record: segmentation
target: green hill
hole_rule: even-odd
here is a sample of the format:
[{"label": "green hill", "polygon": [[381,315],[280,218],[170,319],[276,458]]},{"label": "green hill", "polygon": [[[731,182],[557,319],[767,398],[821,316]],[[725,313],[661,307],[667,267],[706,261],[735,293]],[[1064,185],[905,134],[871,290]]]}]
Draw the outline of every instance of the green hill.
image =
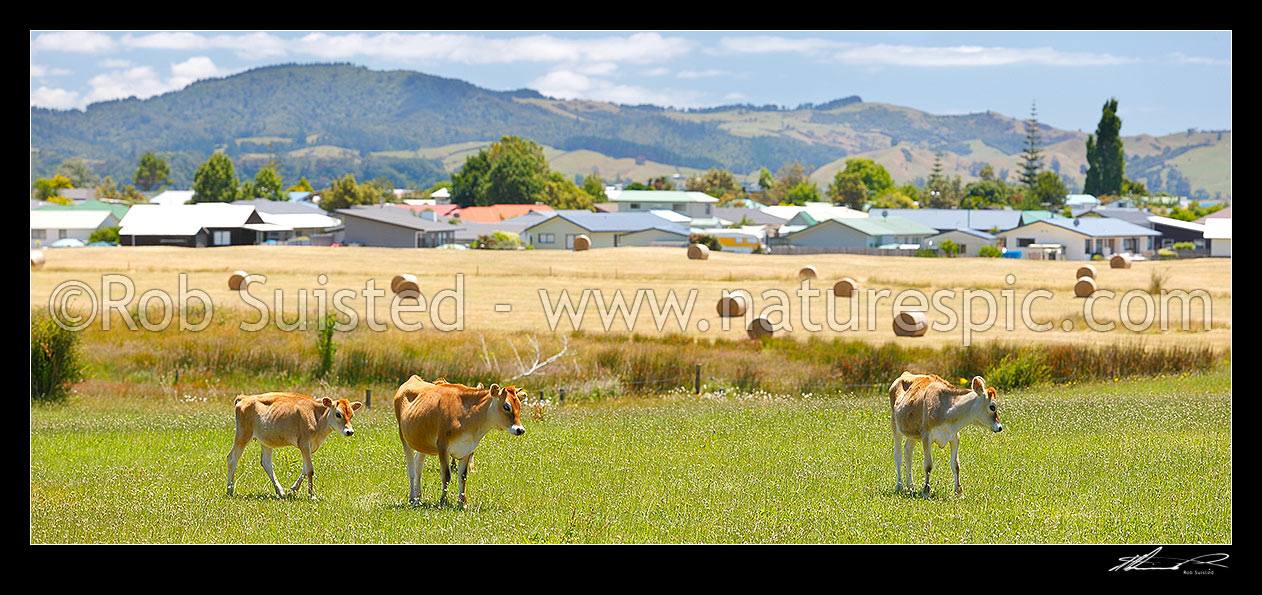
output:
[{"label": "green hill", "polygon": [[[84,157],[100,175],[128,181],[140,155],[151,150],[167,156],[175,186],[190,187],[195,168],[217,149],[232,157],[241,177],[250,176],[267,162],[279,163],[287,181],[304,176],[319,187],[348,172],[364,180],[385,176],[401,187],[409,182],[424,186],[448,177],[468,154],[505,135],[522,136],[547,147],[553,168],[571,175],[599,174],[608,181],[630,181],[674,173],[687,175],[718,166],[748,178],[762,166],[773,171],[796,160],[816,170],[813,178],[825,186],[847,157],[863,156],[882,162],[900,183],[926,178],[935,152],[942,151],[949,172],[970,180],[984,163],[1014,176],[1024,137],[1022,121],[990,112],[942,117],[903,107],[863,102],[858,96],[794,108],[735,106],[690,110],[549,99],[529,90],[494,92],[460,81],[409,71],[379,71],[343,64],[269,66],[218,79],[199,81],[182,90],[143,100],[133,98],[94,104],[82,112],[31,108],[32,175],[49,176],[65,158]],[[1128,177],[1179,187],[1209,193],[1230,193],[1230,133],[1197,133],[1188,138],[1127,137]],[[1085,159],[1084,134],[1042,127],[1048,164],[1080,186]]]}]

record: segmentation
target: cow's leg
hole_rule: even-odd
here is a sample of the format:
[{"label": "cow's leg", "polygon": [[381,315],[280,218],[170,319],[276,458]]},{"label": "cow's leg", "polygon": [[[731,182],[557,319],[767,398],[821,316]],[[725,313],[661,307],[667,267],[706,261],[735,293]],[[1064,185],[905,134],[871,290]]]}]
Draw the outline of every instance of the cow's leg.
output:
[{"label": "cow's leg", "polygon": [[442,481],[442,490],[439,502],[441,504],[445,503],[448,491],[448,487],[451,477],[451,467],[447,464],[450,459],[447,448],[447,444],[441,440],[437,445],[439,466],[440,466]]},{"label": "cow's leg", "polygon": [[467,504],[465,493],[466,480],[469,468],[473,457],[473,452],[460,461],[458,475],[459,485],[459,490],[458,503],[462,506]]},{"label": "cow's leg", "polygon": [[234,490],[234,484],[235,470],[245,448],[251,440],[250,434],[244,431],[238,422],[237,433],[234,440],[234,445],[227,457],[227,468],[228,472],[227,481],[227,495],[232,497]]},{"label": "cow's leg", "polygon": [[413,505],[417,504],[419,493],[419,485],[417,468],[418,466],[417,453],[401,438],[403,452],[409,483],[409,504]]},{"label": "cow's leg", "polygon": [[899,434],[896,428],[892,428],[893,436],[893,455],[896,471],[895,480],[896,478],[896,491],[902,492],[903,487],[901,466],[902,462],[902,458],[900,446]]},{"label": "cow's leg", "polygon": [[273,467],[272,454],[273,449],[262,444],[262,448],[261,459],[260,458],[261,465],[269,479],[270,479],[278,496],[284,497],[284,493],[281,485],[275,475]]},{"label": "cow's leg", "polygon": [[930,494],[929,478],[933,466],[931,449],[932,443],[929,437],[926,435],[922,437],[922,445],[924,452],[924,459],[925,481],[923,489],[924,496]]},{"label": "cow's leg", "polygon": [[951,465],[954,472],[955,480],[955,489],[957,494],[962,494],[962,487],[960,481],[958,456],[959,444],[959,438],[958,433],[950,443],[951,451]]},{"label": "cow's leg", "polygon": [[907,436],[904,443],[904,466],[906,477],[906,481],[904,484],[909,490],[914,485],[912,473],[913,451],[914,447],[913,438]]},{"label": "cow's leg", "polygon": [[300,476],[293,489],[296,492],[302,481],[303,476],[308,478],[309,497],[315,499],[314,490],[314,468],[310,449],[302,448],[303,464],[303,475]]}]

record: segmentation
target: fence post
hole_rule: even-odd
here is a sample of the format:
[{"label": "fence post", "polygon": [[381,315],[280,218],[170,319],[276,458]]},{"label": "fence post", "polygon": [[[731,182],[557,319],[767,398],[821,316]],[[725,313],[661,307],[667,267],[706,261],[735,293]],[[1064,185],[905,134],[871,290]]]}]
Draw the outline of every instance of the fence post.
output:
[{"label": "fence post", "polygon": [[562,404],[565,402],[565,389],[566,388],[562,387],[559,390],[559,403]]},{"label": "fence post", "polygon": [[695,374],[694,393],[699,395],[700,391],[701,365],[700,362],[695,365]]},{"label": "fence post", "polygon": [[365,400],[365,407],[371,409],[371,399],[372,393],[371,389],[366,389]]}]

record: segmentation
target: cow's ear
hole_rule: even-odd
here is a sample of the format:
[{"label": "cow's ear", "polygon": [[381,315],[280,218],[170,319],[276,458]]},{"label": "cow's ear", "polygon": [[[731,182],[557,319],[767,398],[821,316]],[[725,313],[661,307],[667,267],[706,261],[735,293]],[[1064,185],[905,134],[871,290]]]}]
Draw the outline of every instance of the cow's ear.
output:
[{"label": "cow's ear", "polygon": [[992,400],[997,400],[997,394],[996,390],[992,387],[986,387],[986,393],[988,397]]},{"label": "cow's ear", "polygon": [[497,396],[500,394],[501,390],[500,386],[496,383],[492,383],[489,388],[491,396]]},{"label": "cow's ear", "polygon": [[484,386],[482,382],[479,382],[476,387],[476,388],[480,390],[484,388]]},{"label": "cow's ear", "polygon": [[350,405],[352,411],[358,410],[359,408],[363,406],[363,402],[352,402]]},{"label": "cow's ear", "polygon": [[321,402],[325,407],[329,407],[331,408],[333,406],[333,402],[330,398],[326,397],[322,399],[321,398]]},{"label": "cow's ear", "polygon": [[975,393],[980,394],[986,394],[986,389],[983,378],[980,376],[975,376],[970,383],[970,387]]}]

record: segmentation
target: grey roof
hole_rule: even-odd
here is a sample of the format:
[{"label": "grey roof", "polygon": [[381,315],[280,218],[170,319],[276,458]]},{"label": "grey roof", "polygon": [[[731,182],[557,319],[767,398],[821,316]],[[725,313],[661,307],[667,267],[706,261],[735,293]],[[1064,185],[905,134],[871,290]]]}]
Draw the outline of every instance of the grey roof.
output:
[{"label": "grey roof", "polygon": [[1161,234],[1154,230],[1119,219],[1106,217],[1086,217],[1077,219],[1047,219],[1028,224],[1032,225],[1043,223],[1056,226],[1089,237],[1122,237],[1145,236],[1160,236]]},{"label": "grey roof", "polygon": [[887,211],[890,217],[898,216],[937,230],[972,229],[987,231],[997,229],[1001,231],[1021,227],[1023,211],[1017,210],[967,209],[938,209],[934,208],[920,209],[886,208],[871,208],[868,213],[870,218],[879,218]]},{"label": "grey roof", "polygon": [[984,231],[968,228],[959,228],[961,229],[945,230],[941,230],[940,235],[953,232],[958,232],[987,240],[993,240],[997,238],[997,236]]},{"label": "grey roof", "polygon": [[497,231],[514,233],[520,236],[530,224],[523,221],[513,221],[527,216],[523,215],[493,223],[482,223],[455,219],[459,222],[455,224],[447,223],[454,218],[444,217],[438,217],[438,221],[447,225],[456,230],[454,237],[455,242],[471,242],[482,236],[492,234]]},{"label": "grey roof", "polygon": [[782,225],[786,223],[786,220],[764,212],[760,209],[740,207],[717,207],[713,209],[715,217],[731,221],[734,223],[741,221],[743,217],[753,221],[755,225]]},{"label": "grey roof", "polygon": [[376,222],[399,226],[421,231],[457,231],[461,226],[442,222],[431,221],[414,215],[410,210],[397,208],[389,206],[357,206],[346,209],[339,209],[335,211],[339,216],[371,220]]},{"label": "grey roof", "polygon": [[266,199],[253,199],[249,200],[237,200],[230,204],[254,206],[259,213],[280,214],[301,214],[324,213],[319,207],[311,203],[294,202],[286,201],[277,201]]},{"label": "grey roof", "polygon": [[[630,232],[654,229],[686,235],[689,233],[687,226],[672,222],[652,214],[643,212],[611,213],[595,213],[584,210],[557,210],[555,216],[560,217],[590,232]],[[530,225],[527,229],[531,229],[551,219],[551,218]]]}]

